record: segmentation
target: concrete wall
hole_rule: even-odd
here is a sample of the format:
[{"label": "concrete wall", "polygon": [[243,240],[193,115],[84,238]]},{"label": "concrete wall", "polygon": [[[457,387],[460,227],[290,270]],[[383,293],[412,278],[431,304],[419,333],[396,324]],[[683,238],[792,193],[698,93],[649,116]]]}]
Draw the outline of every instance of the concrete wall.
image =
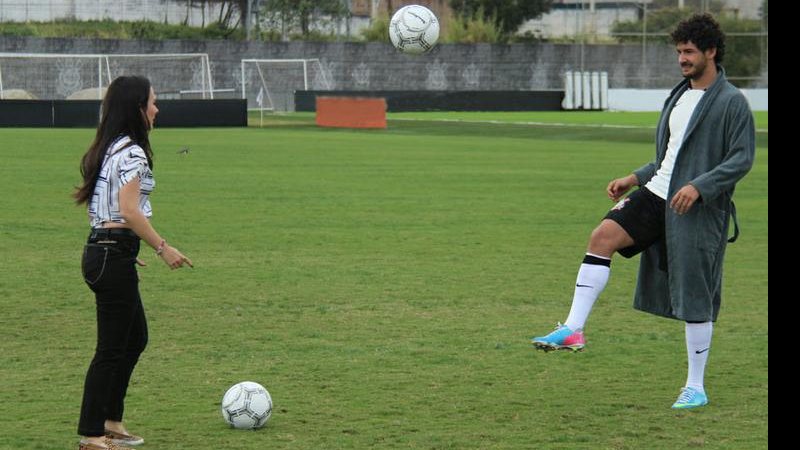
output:
[{"label": "concrete wall", "polygon": [[[331,89],[348,90],[524,90],[563,89],[563,73],[567,70],[608,71],[610,88],[670,88],[680,77],[673,49],[669,46],[649,47],[643,61],[640,47],[633,45],[616,45],[582,46],[563,44],[521,44],[503,45],[481,44],[472,45],[456,44],[439,45],[429,54],[418,56],[400,54],[389,45],[382,43],[345,43],[291,42],[271,43],[250,41],[194,40],[173,40],[151,41],[89,39],[61,39],[0,36],[0,52],[26,53],[109,54],[208,53],[215,88],[231,88],[241,91],[241,59],[250,58],[275,59],[304,58],[320,58],[322,71]],[[0,58],[0,66],[6,90],[13,88],[12,77],[25,81],[34,78],[41,69],[19,67],[13,71]],[[96,87],[98,77],[85,74],[83,84],[71,80],[74,89]],[[168,62],[161,61],[141,69],[144,74],[168,66]],[[75,63],[62,61],[50,70],[56,75]],[[176,80],[154,80],[154,85],[169,90],[167,83]]]},{"label": "concrete wall", "polygon": [[[661,111],[665,100],[670,93],[670,89],[610,89],[608,94],[609,102],[609,110],[616,111]],[[741,89],[753,111],[768,111],[768,89]]]},{"label": "concrete wall", "polygon": [[[607,71],[609,79],[609,108],[620,110],[659,110],[666,93],[680,78],[672,46],[649,47],[642,63],[641,47],[634,45],[614,45],[582,46],[561,44],[515,45],[439,45],[428,55],[411,56],[401,54],[385,43],[328,43],[296,42],[276,43],[229,41],[199,41],[177,40],[151,41],[84,39],[50,39],[0,36],[0,52],[23,53],[97,53],[110,54],[209,53],[214,88],[231,90],[223,96],[240,98],[242,85],[241,58],[279,59],[300,58],[320,58],[321,71],[310,71],[309,89],[364,90],[474,90],[563,90],[563,72],[580,68],[583,53],[583,69],[587,71]],[[29,62],[16,62],[0,56],[0,75],[4,89],[25,89],[33,92],[38,99],[62,99],[79,90],[98,87],[97,61],[52,60],[48,69]],[[164,99],[181,90],[201,89],[203,84],[202,67],[196,59],[182,62],[156,61],[140,65],[138,69],[123,68],[122,62],[112,63],[111,69],[126,72],[134,71],[149,76]],[[269,87],[276,103],[289,103],[294,89],[302,89],[302,73],[295,68],[292,75],[269,74]],[[252,108],[259,88],[254,67],[247,67],[246,75],[249,104]],[[753,89],[749,97],[753,110],[767,110],[767,90]],[[53,79],[46,82],[37,80],[46,75]],[[53,85],[44,90],[44,84]]]}]

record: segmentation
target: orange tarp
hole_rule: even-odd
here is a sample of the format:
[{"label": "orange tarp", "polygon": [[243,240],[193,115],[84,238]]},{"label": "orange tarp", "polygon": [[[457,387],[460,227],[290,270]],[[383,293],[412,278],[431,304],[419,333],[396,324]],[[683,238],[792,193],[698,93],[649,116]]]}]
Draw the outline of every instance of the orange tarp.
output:
[{"label": "orange tarp", "polygon": [[316,101],[316,122],[318,126],[329,127],[358,128],[386,128],[386,98],[348,97],[329,97],[317,96]]}]

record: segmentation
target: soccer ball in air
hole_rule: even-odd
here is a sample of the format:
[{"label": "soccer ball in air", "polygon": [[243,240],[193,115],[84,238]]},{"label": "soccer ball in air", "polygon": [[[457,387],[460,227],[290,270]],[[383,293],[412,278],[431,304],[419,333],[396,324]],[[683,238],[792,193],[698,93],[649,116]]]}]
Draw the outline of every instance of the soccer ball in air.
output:
[{"label": "soccer ball in air", "polygon": [[259,428],[266,424],[272,413],[272,400],[268,391],[260,384],[249,381],[245,381],[233,385],[223,396],[221,407],[221,413],[226,422],[234,428],[241,429],[254,429]]},{"label": "soccer ball in air", "polygon": [[419,54],[431,51],[438,39],[440,29],[438,19],[428,8],[418,5],[408,5],[398,10],[393,16],[389,25],[389,35],[394,46],[402,52],[410,54]]}]

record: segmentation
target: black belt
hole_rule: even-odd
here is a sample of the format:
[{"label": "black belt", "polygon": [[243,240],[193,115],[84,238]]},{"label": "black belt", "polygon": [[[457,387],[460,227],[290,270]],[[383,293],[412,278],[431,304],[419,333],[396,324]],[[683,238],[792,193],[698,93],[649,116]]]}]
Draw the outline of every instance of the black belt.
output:
[{"label": "black belt", "polygon": [[134,238],[138,238],[138,235],[130,229],[126,228],[93,228],[90,234],[89,239],[105,239],[123,237]]}]

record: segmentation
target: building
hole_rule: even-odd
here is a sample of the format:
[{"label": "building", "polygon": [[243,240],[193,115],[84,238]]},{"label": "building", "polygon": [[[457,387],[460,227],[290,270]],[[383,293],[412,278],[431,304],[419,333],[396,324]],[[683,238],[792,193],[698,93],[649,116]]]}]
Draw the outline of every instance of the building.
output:
[{"label": "building", "polygon": [[640,19],[639,18],[653,0],[626,1],[581,0],[554,0],[550,12],[537,19],[528,20],[520,29],[520,33],[530,33],[539,38],[554,39],[579,35],[597,37],[601,39],[605,37],[610,37],[614,23],[621,21],[631,21]]},{"label": "building", "polygon": [[[104,19],[134,21],[142,20],[178,24],[184,23],[193,26],[205,26],[217,19],[226,8],[225,3],[201,0],[0,0],[0,22],[17,22],[67,20],[71,19],[80,21]],[[612,0],[553,0],[551,11],[540,18],[528,21],[520,29],[521,33],[529,32],[540,38],[555,38],[580,35],[598,37],[600,41],[609,36],[614,22],[636,20],[652,6],[653,0],[616,1]],[[349,27],[343,26],[339,27],[338,33],[359,36],[359,30],[369,25],[371,19],[382,16],[389,16],[400,7],[412,4],[420,4],[432,10],[439,18],[444,32],[453,13],[449,0],[341,0],[347,2],[351,9],[352,17]],[[762,0],[720,0],[724,5],[725,12],[738,18],[759,19]],[[251,11],[257,11],[264,0],[250,0]],[[674,0],[676,8],[683,5],[685,0]]]},{"label": "building", "polygon": [[[618,1],[614,0],[554,0],[550,12],[537,19],[530,20],[521,27],[519,32],[524,33],[528,32],[538,37],[553,39],[583,35],[590,37],[594,40],[606,40],[611,37],[611,30],[616,22],[625,21],[636,21],[653,8],[653,0]],[[723,13],[741,19],[759,19],[762,1],[758,0],[721,0],[723,7]],[[684,0],[675,0],[675,7],[681,8],[686,7]]]},{"label": "building", "polygon": [[424,6],[430,9],[439,17],[449,17],[452,13],[448,0],[349,0],[351,12],[354,16],[378,17],[382,15],[389,16],[395,11],[400,8],[407,5],[415,4]]}]

